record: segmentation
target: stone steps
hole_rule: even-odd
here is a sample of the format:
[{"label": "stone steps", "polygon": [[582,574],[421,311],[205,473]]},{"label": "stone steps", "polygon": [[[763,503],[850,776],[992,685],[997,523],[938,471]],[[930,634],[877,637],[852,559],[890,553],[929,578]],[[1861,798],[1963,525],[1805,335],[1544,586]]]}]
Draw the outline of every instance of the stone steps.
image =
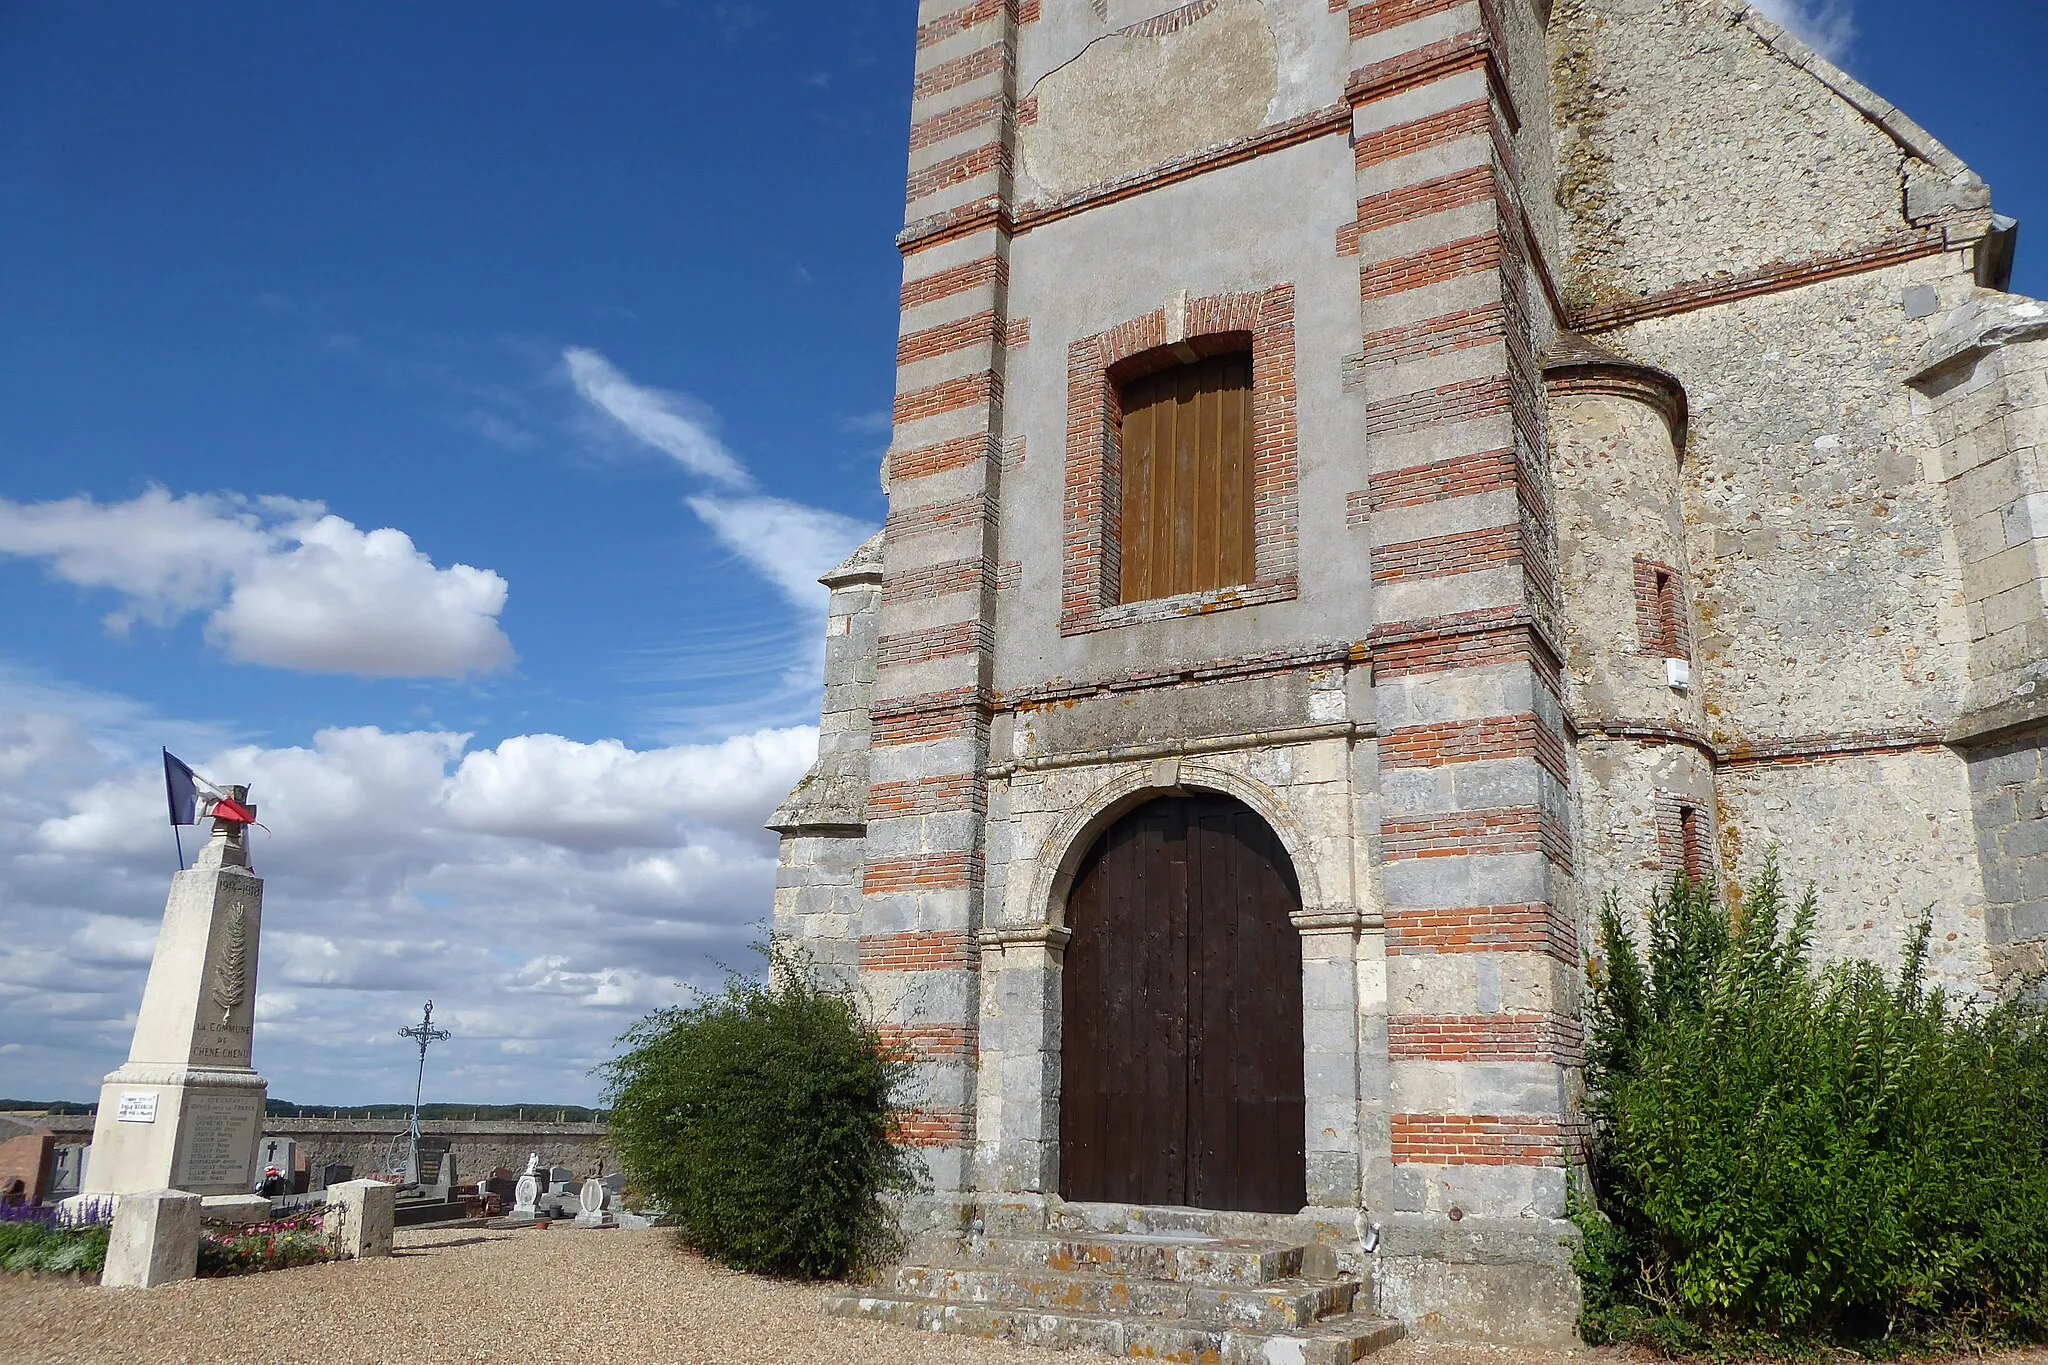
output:
[{"label": "stone steps", "polygon": [[1364,1313],[1345,1314],[1302,1328],[1277,1331],[1242,1331],[1172,1320],[913,1299],[891,1295],[843,1295],[827,1300],[828,1312],[930,1331],[940,1331],[1046,1347],[1094,1349],[1108,1355],[1131,1356],[1196,1365],[1346,1365],[1400,1338],[1400,1324]]},{"label": "stone steps", "polygon": [[1357,1281],[1288,1279],[1256,1285],[1220,1285],[1099,1273],[1087,1270],[1068,1272],[1034,1268],[912,1265],[897,1268],[879,1288],[903,1299],[1078,1313],[1133,1316],[1239,1330],[1273,1331],[1310,1326],[1322,1319],[1350,1312],[1359,1287]]},{"label": "stone steps", "polygon": [[1112,1355],[1219,1365],[1345,1365],[1401,1337],[1400,1324],[1356,1309],[1363,1284],[1352,1278],[1304,1277],[1305,1244],[1256,1237],[1216,1235],[1234,1229],[1229,1222],[1195,1210],[1147,1210],[1142,1219],[1098,1210],[1057,1217],[1043,1230],[1007,1226],[999,1235],[966,1237],[927,1246],[924,1254],[877,1277],[871,1286],[827,1299],[827,1312],[905,1326],[1050,1347],[1090,1348]]}]

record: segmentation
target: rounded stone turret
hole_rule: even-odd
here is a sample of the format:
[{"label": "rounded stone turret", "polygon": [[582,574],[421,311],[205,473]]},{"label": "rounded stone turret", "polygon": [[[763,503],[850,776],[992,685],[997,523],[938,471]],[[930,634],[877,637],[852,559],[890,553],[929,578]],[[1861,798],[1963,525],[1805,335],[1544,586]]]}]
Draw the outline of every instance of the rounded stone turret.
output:
[{"label": "rounded stone turret", "polygon": [[1688,415],[1686,392],[1675,377],[1566,332],[1545,358],[1565,661],[1566,703],[1574,732],[1578,862],[1583,884],[1597,896],[1613,889],[1633,908],[1679,869],[1699,877],[1713,871],[1714,758],[1705,736],[1702,679],[1695,670],[1681,481]]}]

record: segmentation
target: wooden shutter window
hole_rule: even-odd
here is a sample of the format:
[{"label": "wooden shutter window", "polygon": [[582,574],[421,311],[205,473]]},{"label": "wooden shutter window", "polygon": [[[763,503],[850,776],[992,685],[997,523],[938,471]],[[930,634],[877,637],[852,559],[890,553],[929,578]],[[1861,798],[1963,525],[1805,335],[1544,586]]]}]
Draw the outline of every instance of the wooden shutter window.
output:
[{"label": "wooden shutter window", "polygon": [[1175,366],[1131,381],[1120,390],[1122,452],[1119,602],[1128,603],[1251,583],[1256,572],[1252,356],[1242,351]]}]

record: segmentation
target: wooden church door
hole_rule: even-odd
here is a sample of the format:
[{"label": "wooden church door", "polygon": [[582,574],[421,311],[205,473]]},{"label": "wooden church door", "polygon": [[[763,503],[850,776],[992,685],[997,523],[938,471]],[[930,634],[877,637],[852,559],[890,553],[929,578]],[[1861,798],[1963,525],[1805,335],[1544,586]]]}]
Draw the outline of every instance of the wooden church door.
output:
[{"label": "wooden church door", "polygon": [[1069,894],[1063,980],[1063,1060],[1060,1096],[1061,1188],[1066,1199],[1292,1213],[1305,1205],[1302,961],[1298,934],[1288,917],[1301,903],[1290,861],[1275,834],[1255,812],[1229,797],[1156,799],[1115,822],[1083,859]]}]

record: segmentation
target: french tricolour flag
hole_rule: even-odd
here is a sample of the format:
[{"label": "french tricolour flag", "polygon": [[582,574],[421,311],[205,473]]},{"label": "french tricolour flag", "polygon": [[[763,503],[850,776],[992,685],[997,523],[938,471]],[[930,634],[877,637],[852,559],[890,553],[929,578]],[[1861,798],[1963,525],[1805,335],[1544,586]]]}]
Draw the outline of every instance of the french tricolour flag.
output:
[{"label": "french tricolour flag", "polygon": [[253,813],[215,786],[196,775],[192,769],[165,749],[163,754],[170,819],[174,827],[194,825],[201,816],[245,824],[256,823]]}]

